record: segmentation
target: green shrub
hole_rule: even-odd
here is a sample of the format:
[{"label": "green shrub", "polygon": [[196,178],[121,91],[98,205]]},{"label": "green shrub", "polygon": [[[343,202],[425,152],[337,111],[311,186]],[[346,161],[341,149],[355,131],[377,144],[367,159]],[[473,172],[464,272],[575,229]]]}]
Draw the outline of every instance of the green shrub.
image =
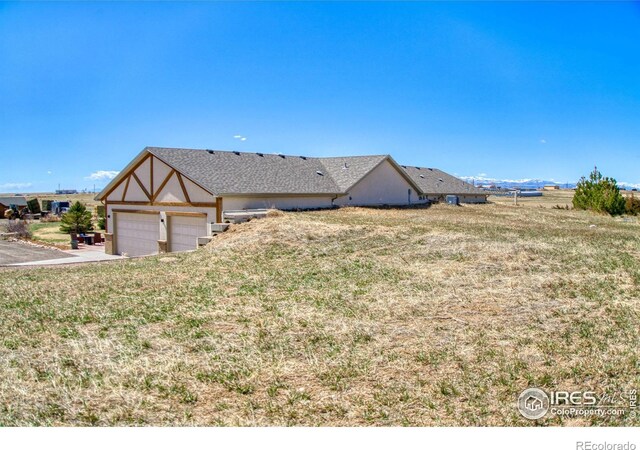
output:
[{"label": "green shrub", "polygon": [[632,215],[636,215],[640,214],[640,198],[636,198],[633,193],[632,195],[626,198],[625,207],[626,213]]},{"label": "green shrub", "polygon": [[64,213],[61,218],[61,223],[60,230],[64,233],[84,233],[93,230],[92,215],[90,211],[88,211],[84,205],[77,200],[69,209],[68,212]]},{"label": "green shrub", "polygon": [[573,200],[573,205],[575,209],[589,210],[601,213],[607,213],[611,215],[619,215],[625,213],[625,200],[618,187],[615,179],[603,176],[595,167],[588,179],[584,177],[578,182]]},{"label": "green shrub", "polygon": [[101,230],[104,230],[106,225],[106,213],[105,206],[103,205],[97,205],[96,207],[97,219],[97,228]]}]

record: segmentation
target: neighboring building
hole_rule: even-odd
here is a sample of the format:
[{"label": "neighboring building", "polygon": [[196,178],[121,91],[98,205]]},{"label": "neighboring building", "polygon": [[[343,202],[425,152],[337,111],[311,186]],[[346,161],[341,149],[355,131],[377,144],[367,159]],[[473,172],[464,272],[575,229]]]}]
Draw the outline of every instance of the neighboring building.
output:
[{"label": "neighboring building", "polygon": [[4,197],[0,197],[0,218],[4,218],[5,211],[11,207],[11,205],[15,205],[19,211],[27,207],[27,201],[26,197],[22,196],[6,196]]},{"label": "neighboring building", "polygon": [[485,203],[487,200],[487,192],[438,169],[409,166],[401,166],[419,187],[423,197],[432,202],[445,202],[447,195],[454,195],[458,197],[459,203]]},{"label": "neighboring building", "polygon": [[[423,203],[436,198],[428,191],[424,191],[412,175],[400,166],[388,155],[323,158],[256,153],[147,147],[97,195],[96,199],[105,203],[107,219],[106,252],[133,256],[194,249],[198,238],[212,235],[212,224],[221,223],[224,211],[270,208],[285,210],[325,208],[336,206],[399,206]],[[480,196],[477,192],[459,188],[441,195],[465,193]],[[438,171],[441,177],[447,176],[447,185],[453,187],[455,178]]]},{"label": "neighboring building", "polygon": [[55,191],[56,196],[57,195],[71,195],[76,194],[79,192],[75,189],[59,189]]},{"label": "neighboring building", "polygon": [[558,190],[561,188],[557,185],[545,185],[544,187],[543,185],[543,190],[548,190],[546,191],[554,190]]}]

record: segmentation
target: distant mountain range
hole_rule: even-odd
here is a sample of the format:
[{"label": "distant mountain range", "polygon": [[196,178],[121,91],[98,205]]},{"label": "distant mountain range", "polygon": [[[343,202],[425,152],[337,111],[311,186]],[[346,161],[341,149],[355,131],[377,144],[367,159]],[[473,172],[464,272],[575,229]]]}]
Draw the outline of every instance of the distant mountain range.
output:
[{"label": "distant mountain range", "polygon": [[[482,185],[483,187],[487,187],[491,185],[501,188],[510,189],[538,189],[548,185],[556,185],[562,188],[567,188],[572,189],[576,187],[576,182],[559,182],[554,180],[532,179],[499,179],[482,176],[478,176],[474,177],[470,176],[460,176],[459,178],[467,182],[475,184],[477,186]],[[640,184],[637,184],[625,182],[619,182],[618,185],[621,189],[625,189],[629,190],[636,189],[640,190]]]}]

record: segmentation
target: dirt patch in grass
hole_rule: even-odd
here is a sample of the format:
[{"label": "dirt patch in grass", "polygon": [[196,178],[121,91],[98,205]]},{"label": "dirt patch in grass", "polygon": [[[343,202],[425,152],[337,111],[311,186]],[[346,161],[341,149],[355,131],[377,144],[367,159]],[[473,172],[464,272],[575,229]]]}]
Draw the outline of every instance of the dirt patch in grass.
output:
[{"label": "dirt patch in grass", "polygon": [[[531,385],[551,389],[591,389],[603,393],[616,393],[638,387],[640,306],[640,229],[638,224],[573,211],[488,205],[455,207],[440,204],[425,210],[385,210],[350,208],[330,211],[280,214],[232,227],[205,248],[193,253],[154,257],[89,266],[0,271],[0,425],[130,425],[533,425],[521,417],[514,406],[520,392]],[[638,425],[637,419],[626,417],[541,420],[545,425]]]}]

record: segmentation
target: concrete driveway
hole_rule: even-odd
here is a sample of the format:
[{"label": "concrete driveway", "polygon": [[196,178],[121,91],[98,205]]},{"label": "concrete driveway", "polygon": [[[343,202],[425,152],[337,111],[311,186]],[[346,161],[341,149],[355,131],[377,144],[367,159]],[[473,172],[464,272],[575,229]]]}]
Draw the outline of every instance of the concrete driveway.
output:
[{"label": "concrete driveway", "polygon": [[19,263],[48,260],[62,258],[67,258],[73,256],[59,250],[50,248],[44,248],[17,241],[10,241],[0,240],[0,265],[7,265]]},{"label": "concrete driveway", "polygon": [[39,266],[95,262],[125,258],[119,255],[109,255],[104,253],[104,246],[97,245],[93,246],[89,246],[81,245],[79,250],[60,250],[32,245],[18,241],[0,241],[0,265],[7,266]]}]

